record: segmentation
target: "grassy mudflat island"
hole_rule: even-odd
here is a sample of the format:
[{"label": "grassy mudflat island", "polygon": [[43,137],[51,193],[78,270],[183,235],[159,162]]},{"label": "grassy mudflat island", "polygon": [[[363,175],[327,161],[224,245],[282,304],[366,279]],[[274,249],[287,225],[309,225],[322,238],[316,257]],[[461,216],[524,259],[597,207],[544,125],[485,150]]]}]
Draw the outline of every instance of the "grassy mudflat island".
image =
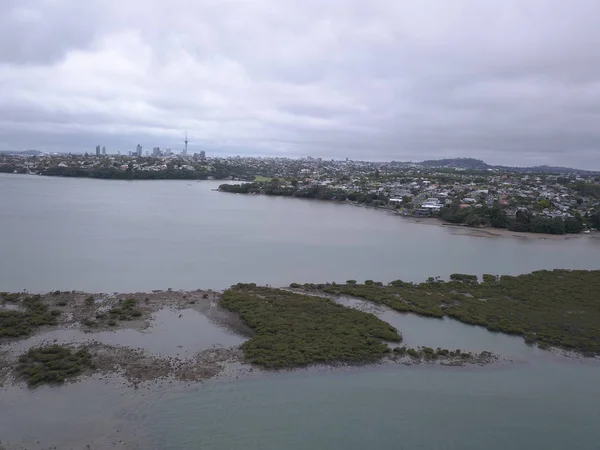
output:
[{"label": "grassy mudflat island", "polygon": [[295,293],[283,290],[261,287],[251,284],[239,284],[223,294],[221,305],[230,310],[239,313],[244,321],[255,331],[255,335],[242,345],[245,354],[251,363],[270,368],[285,368],[320,363],[343,362],[351,363],[366,362],[375,362],[389,352],[389,347],[382,341],[400,342],[402,338],[395,328],[373,315],[341,306],[329,299]]},{"label": "grassy mudflat island", "polygon": [[468,324],[485,326],[488,330],[523,336],[528,343],[537,343],[540,348],[555,347],[577,352],[589,356],[600,355],[600,271],[570,270],[545,270],[518,276],[506,276],[484,275],[481,283],[475,275],[453,274],[448,282],[438,279],[431,278],[426,282],[418,284],[403,282],[399,280],[386,284],[369,280],[361,284],[349,279],[345,284],[303,285],[304,289],[321,291],[329,294],[353,296],[375,303],[385,305],[399,312],[408,312],[420,315],[441,318],[447,316]]},{"label": "grassy mudflat island", "polygon": [[[497,356],[485,351],[478,353],[445,347],[408,347],[402,344],[402,331],[369,311],[363,311],[343,302],[344,298],[360,299],[363,304],[383,305],[396,311],[437,318],[450,317],[467,324],[480,325],[491,331],[523,336],[528,343],[537,343],[540,348],[554,347],[592,356],[600,355],[600,271],[541,271],[519,276],[484,276],[482,281],[473,275],[453,274],[448,281],[432,278],[419,284],[396,281],[386,284],[369,280],[361,284],[351,280],[343,284],[292,284],[288,290],[239,283],[224,292],[204,291],[155,291],[151,293],[95,294],[72,291],[57,291],[45,294],[0,293],[0,384],[7,379],[26,383],[32,388],[44,383],[57,384],[91,374],[119,373],[130,383],[168,379],[190,382],[199,381],[219,375],[234,366],[243,371],[253,367],[268,370],[290,369],[314,365],[367,364],[383,362],[416,363],[435,362],[441,365],[483,364],[496,360]],[[156,317],[163,317],[161,326],[172,327],[170,332],[154,338]],[[164,323],[164,310],[170,318]]]}]

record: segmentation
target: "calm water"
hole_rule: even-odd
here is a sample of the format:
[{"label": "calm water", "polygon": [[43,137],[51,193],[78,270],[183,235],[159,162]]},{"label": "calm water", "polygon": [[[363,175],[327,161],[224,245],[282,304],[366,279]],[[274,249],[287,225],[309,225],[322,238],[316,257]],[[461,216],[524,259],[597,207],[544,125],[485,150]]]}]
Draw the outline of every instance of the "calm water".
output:
[{"label": "calm water", "polygon": [[117,345],[140,349],[159,356],[170,357],[190,358],[200,351],[216,347],[229,347],[241,344],[245,339],[212,322],[204,315],[192,309],[178,310],[163,309],[153,314],[150,326],[146,329],[123,329],[90,333],[74,326],[68,329],[60,329],[38,334],[4,346],[13,352],[20,353],[31,347],[50,343],[54,344],[85,343],[96,342],[109,345]]},{"label": "calm water", "polygon": [[317,282],[374,279],[385,281],[396,279],[421,281],[430,276],[447,276],[451,273],[521,273],[543,268],[600,268],[600,239],[587,237],[562,241],[485,238],[452,235],[452,230],[437,226],[417,224],[380,211],[346,205],[272,197],[235,195],[211,191],[219,182],[152,181],[137,182],[50,178],[31,176],[0,175],[0,247],[4,256],[0,261],[0,287],[6,291],[22,290],[39,291],[74,289],[101,292],[161,289],[169,287],[186,289],[207,288],[222,289],[238,282],[284,285],[294,282]]},{"label": "calm water", "polygon": [[[342,300],[355,307],[367,308],[402,331],[406,344],[493,351],[514,362],[484,367],[455,368],[387,366],[330,371],[316,369],[265,375],[237,381],[212,381],[187,386],[166,383],[154,388],[127,389],[117,380],[88,379],[60,388],[42,387],[32,391],[7,385],[0,389],[0,441],[9,448],[48,449],[116,448],[160,450],[231,449],[445,449],[600,449],[600,362],[566,358],[525,345],[522,340],[447,320],[421,318],[363,304],[354,300]],[[223,194],[209,190],[219,183],[157,182],[111,182],[0,175],[0,290],[78,289],[103,292],[163,288],[222,288],[242,280],[283,286],[291,281],[314,282],[355,278],[422,280],[431,275],[446,276],[452,272],[483,273],[518,273],[544,268],[600,268],[600,240],[586,237],[567,241],[494,239],[454,236],[446,228],[415,224],[381,212],[342,205],[277,198]],[[167,310],[157,313],[154,325],[142,333],[132,330],[98,334],[99,340],[142,347],[158,354],[188,356],[199,349],[217,344],[235,345],[243,339],[223,330],[195,311],[187,311],[183,318]],[[70,341],[88,338],[75,329],[44,338]]]},{"label": "calm water", "polygon": [[540,363],[533,365],[513,365],[502,368],[383,367],[331,373],[302,372],[275,374],[248,380],[228,382],[211,382],[190,386],[169,385],[151,389],[124,389],[114,383],[88,379],[63,388],[42,387],[33,392],[11,388],[5,389],[0,398],[0,432],[8,443],[17,443],[31,449],[45,449],[54,446],[61,449],[107,448],[159,450],[217,450],[342,449],[346,450],[381,449],[445,449],[502,450],[511,449],[592,450],[600,447],[600,391],[597,386],[600,370],[571,363]]}]

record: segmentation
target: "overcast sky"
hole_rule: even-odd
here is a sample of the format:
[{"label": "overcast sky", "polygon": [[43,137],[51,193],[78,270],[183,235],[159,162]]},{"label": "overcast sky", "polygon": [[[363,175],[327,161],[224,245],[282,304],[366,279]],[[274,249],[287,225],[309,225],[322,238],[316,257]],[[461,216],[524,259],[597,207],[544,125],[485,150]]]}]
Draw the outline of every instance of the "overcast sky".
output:
[{"label": "overcast sky", "polygon": [[140,142],[147,150],[154,146],[180,148],[187,128],[191,151],[206,150],[208,155],[304,156],[380,160],[414,160],[464,156],[480,158],[487,162],[514,165],[553,164],[600,170],[600,1],[596,0],[325,0],[0,0],[0,150],[87,151],[100,144],[111,150],[128,151]]}]

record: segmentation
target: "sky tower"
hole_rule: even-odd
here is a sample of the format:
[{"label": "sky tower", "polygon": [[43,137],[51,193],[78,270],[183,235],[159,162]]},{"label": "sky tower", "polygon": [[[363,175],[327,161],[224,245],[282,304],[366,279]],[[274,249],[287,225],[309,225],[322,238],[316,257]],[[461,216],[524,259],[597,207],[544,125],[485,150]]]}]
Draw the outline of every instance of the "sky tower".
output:
[{"label": "sky tower", "polygon": [[185,141],[184,139],[185,146],[183,152],[184,156],[187,155],[188,139],[187,135],[187,131],[186,129],[185,136]]}]

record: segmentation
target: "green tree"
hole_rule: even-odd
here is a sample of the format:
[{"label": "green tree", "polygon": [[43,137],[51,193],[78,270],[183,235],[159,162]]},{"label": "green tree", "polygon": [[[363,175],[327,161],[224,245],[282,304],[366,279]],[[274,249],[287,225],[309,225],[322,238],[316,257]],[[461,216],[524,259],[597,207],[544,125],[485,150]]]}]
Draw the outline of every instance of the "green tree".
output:
[{"label": "green tree", "polygon": [[472,211],[466,218],[465,220],[465,224],[470,227],[474,227],[481,226],[485,225],[487,222],[487,220],[485,216]]},{"label": "green tree", "polygon": [[537,209],[541,211],[541,210],[551,208],[552,204],[551,204],[550,200],[546,199],[541,199],[543,200],[538,201],[536,207],[537,205]]},{"label": "green tree", "polygon": [[498,205],[494,205],[489,212],[490,226],[497,228],[507,228],[509,221],[505,210]]},{"label": "green tree", "polygon": [[514,220],[510,221],[508,227],[511,231],[526,232],[530,231],[531,226],[532,218],[531,214],[527,211],[518,211],[516,215]]},{"label": "green tree", "polygon": [[574,234],[581,233],[582,230],[583,232],[583,222],[574,216],[573,218],[569,218],[565,219],[564,224],[566,233],[570,233]]}]

